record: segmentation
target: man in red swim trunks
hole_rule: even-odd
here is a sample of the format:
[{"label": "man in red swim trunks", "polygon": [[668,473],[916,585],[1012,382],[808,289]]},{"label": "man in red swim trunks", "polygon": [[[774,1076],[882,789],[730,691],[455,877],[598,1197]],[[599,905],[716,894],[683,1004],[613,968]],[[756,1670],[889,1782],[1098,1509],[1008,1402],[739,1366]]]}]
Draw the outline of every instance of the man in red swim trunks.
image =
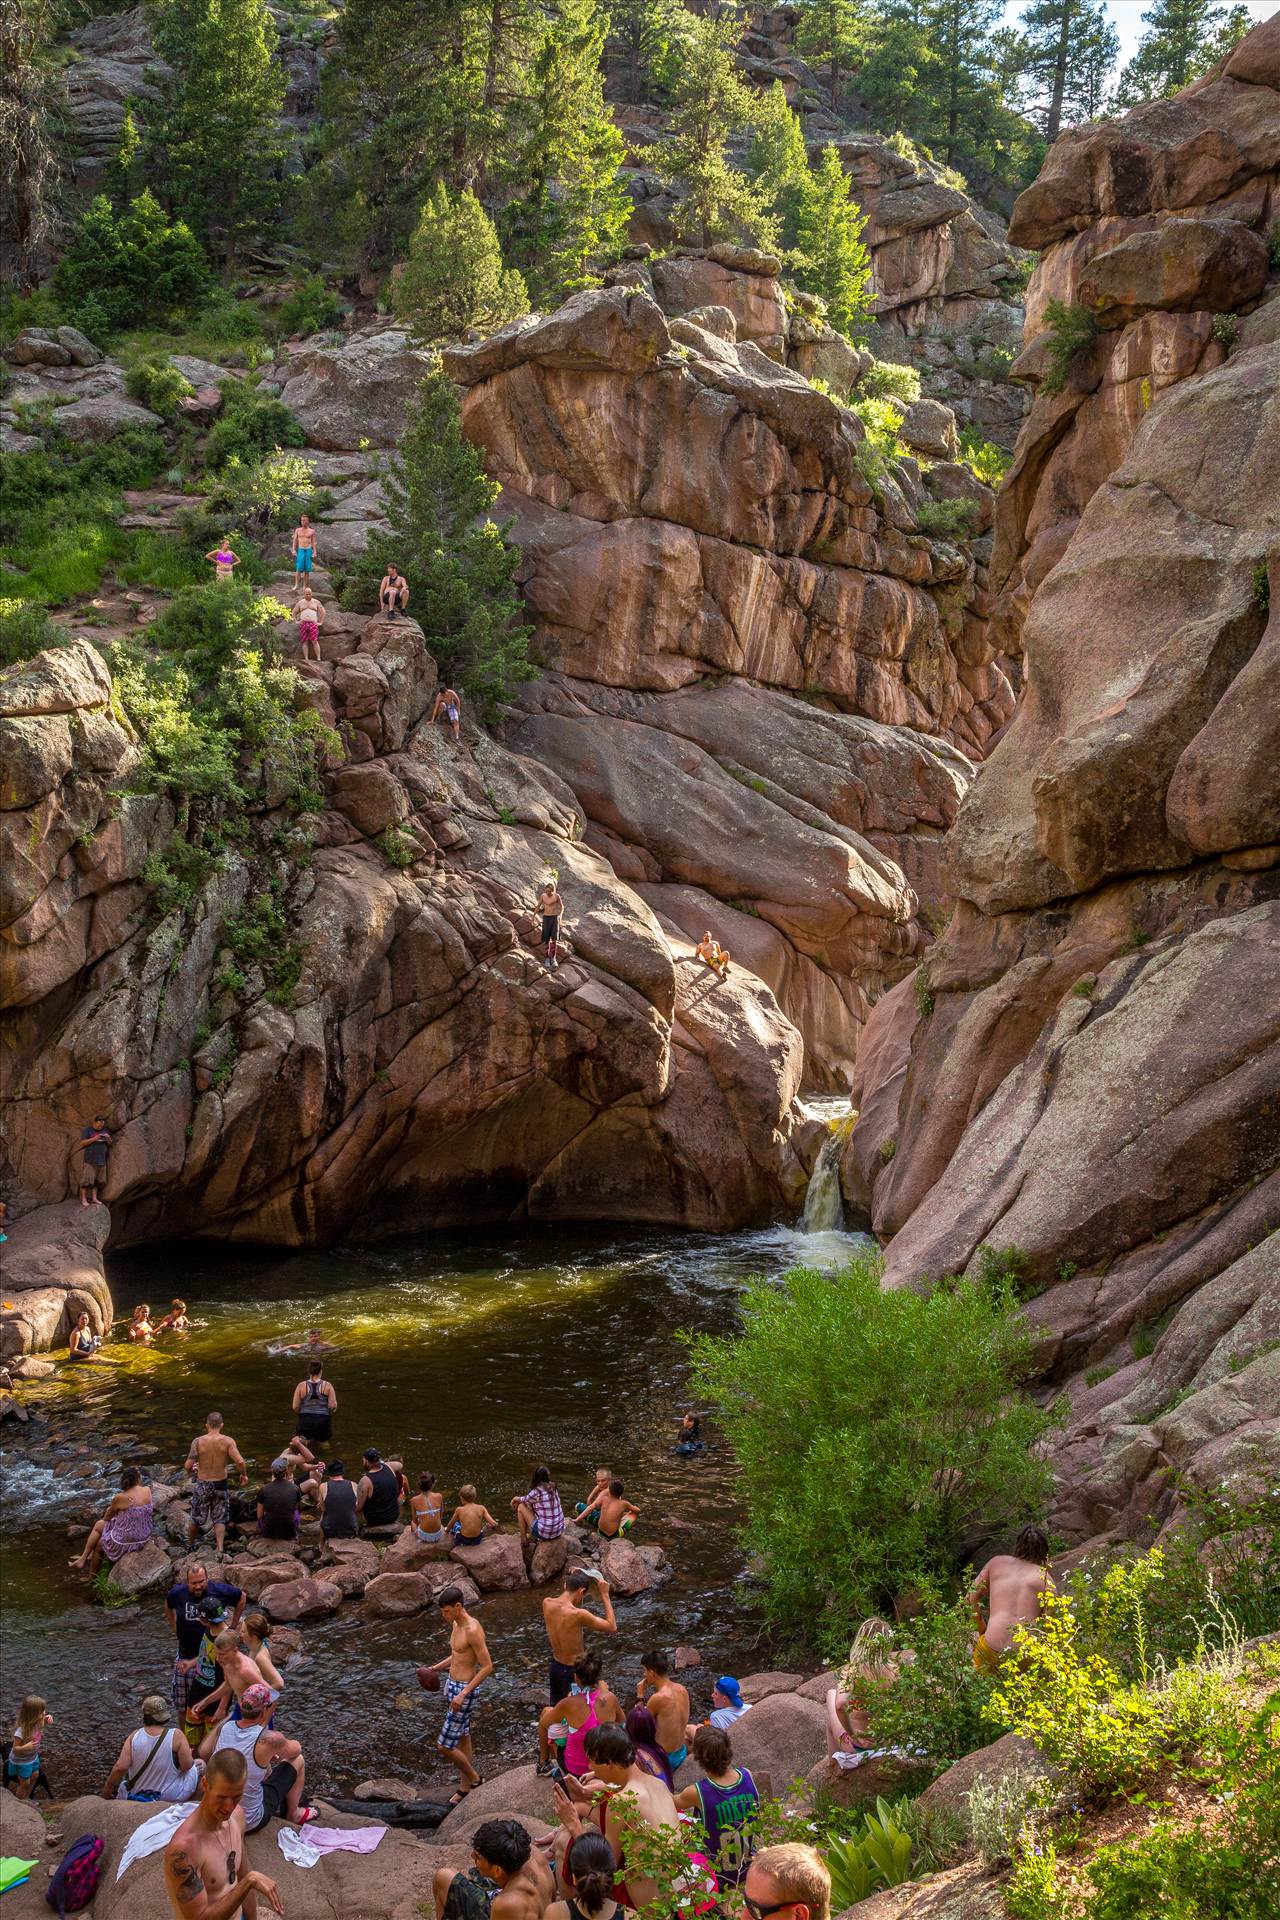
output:
[{"label": "man in red swim trunks", "polygon": [[303,660],[320,661],[319,630],[326,618],[324,606],[314,597],[311,587],[306,585],[295,609],[295,615],[298,625],[300,655]]}]

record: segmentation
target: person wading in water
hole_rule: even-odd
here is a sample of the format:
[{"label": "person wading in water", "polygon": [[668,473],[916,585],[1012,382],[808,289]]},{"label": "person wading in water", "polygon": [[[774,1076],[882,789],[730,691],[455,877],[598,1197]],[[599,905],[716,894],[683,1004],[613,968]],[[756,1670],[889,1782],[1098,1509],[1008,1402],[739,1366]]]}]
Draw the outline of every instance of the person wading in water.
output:
[{"label": "person wading in water", "polygon": [[311,1446],[326,1445],[332,1440],[332,1415],[337,1409],[338,1402],[335,1389],[325,1377],[322,1361],[314,1360],[310,1365],[308,1378],[298,1383],[292,1396],[292,1406],[297,1422],[297,1433]]}]

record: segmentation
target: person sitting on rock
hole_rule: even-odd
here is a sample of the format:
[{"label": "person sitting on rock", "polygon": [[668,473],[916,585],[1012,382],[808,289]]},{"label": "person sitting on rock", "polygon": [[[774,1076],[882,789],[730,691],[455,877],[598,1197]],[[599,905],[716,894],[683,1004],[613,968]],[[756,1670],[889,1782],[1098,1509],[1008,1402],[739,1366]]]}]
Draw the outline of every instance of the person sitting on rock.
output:
[{"label": "person sitting on rock", "polygon": [[91,1332],[88,1311],[81,1311],[70,1333],[68,1347],[69,1357],[73,1362],[82,1363],[98,1362],[101,1357],[97,1352],[102,1340]]},{"label": "person sitting on rock", "polygon": [[450,1867],[437,1868],[432,1878],[436,1920],[539,1920],[556,1892],[550,1869],[523,1826],[512,1818],[486,1820],[476,1830],[472,1840],[473,1868],[461,1873]]},{"label": "person sitting on rock", "polygon": [[893,1653],[893,1630],[889,1623],[876,1616],[863,1621],[856,1633],[847,1662],[841,1672],[839,1688],[826,1691],[828,1757],[845,1766],[853,1764],[853,1757],[874,1750],[875,1742],[870,1730],[869,1710],[873,1704],[877,1690],[896,1679],[900,1663]]},{"label": "person sitting on rock", "polygon": [[266,1538],[293,1541],[297,1539],[302,1495],[290,1472],[288,1456],[280,1455],[271,1463],[271,1480],[259,1489],[256,1502],[258,1532]]},{"label": "person sitting on rock", "polygon": [[326,611],[322,603],[314,596],[309,584],[304,587],[296,606],[294,616],[297,621],[300,656],[303,661],[312,660],[320,662],[319,630],[326,620]]},{"label": "person sitting on rock", "polygon": [[[591,1823],[602,1831],[612,1850],[623,1904],[638,1909],[647,1907],[658,1898],[658,1882],[640,1872],[626,1872],[624,1820],[639,1817],[650,1827],[679,1829],[679,1816],[671,1790],[637,1764],[634,1745],[623,1727],[611,1724],[594,1726],[586,1735],[584,1744],[591,1769],[591,1786],[569,1789],[557,1783],[553,1789],[555,1808],[561,1824],[553,1845],[558,1868],[572,1845]],[[614,1806],[616,1797],[624,1796],[625,1809]],[[598,1798],[600,1788],[605,1789],[605,1798]]]},{"label": "person sitting on rock", "polygon": [[565,1853],[561,1863],[561,1878],[569,1895],[569,1899],[556,1901],[546,1909],[545,1920],[614,1920],[621,1910],[614,1896],[615,1866],[612,1848],[603,1834],[590,1830],[579,1835]]},{"label": "person sitting on rock", "polygon": [[215,1754],[229,1750],[239,1753],[247,1765],[247,1779],[243,1802],[246,1833],[256,1832],[277,1816],[300,1826],[315,1818],[315,1809],[301,1805],[305,1782],[305,1762],[301,1745],[268,1727],[273,1705],[270,1688],[259,1681],[247,1687],[240,1699],[240,1719],[225,1719],[218,1733]]},{"label": "person sitting on rock", "polygon": [[689,1696],[686,1688],[671,1678],[669,1656],[656,1647],[642,1654],[642,1679],[637,1683],[636,1698],[638,1703],[647,1704],[657,1723],[659,1738],[674,1773],[687,1756],[686,1731],[689,1721]]},{"label": "person sitting on rock", "polygon": [[547,1467],[539,1466],[532,1473],[530,1489],[525,1495],[513,1497],[511,1505],[515,1509],[522,1541],[540,1542],[559,1538],[564,1532],[565,1516],[557,1488]]},{"label": "person sitting on rock", "polygon": [[381,612],[389,618],[398,618],[406,610],[409,603],[409,589],[405,579],[394,562],[389,562],[379,588],[379,603]]},{"label": "person sitting on rock", "polygon": [[675,1794],[679,1810],[698,1814],[709,1840],[708,1850],[721,1884],[740,1885],[753,1848],[748,1825],[760,1807],[760,1793],[748,1768],[735,1766],[729,1733],[706,1725],[694,1736],[693,1755],[705,1777]]},{"label": "person sitting on rock", "polygon": [[588,1653],[573,1666],[573,1685],[568,1695],[556,1703],[543,1709],[539,1717],[539,1760],[536,1770],[541,1776],[554,1773],[551,1751],[551,1743],[563,1744],[565,1772],[580,1778],[590,1770],[584,1743],[586,1734],[596,1725],[622,1724],[624,1717],[621,1705],[609,1687],[601,1681],[602,1662],[598,1653]]},{"label": "person sitting on rock", "polygon": [[468,1482],[459,1488],[459,1502],[455,1507],[449,1523],[449,1530],[458,1544],[474,1544],[483,1538],[486,1531],[498,1531],[498,1523],[485,1507],[479,1502],[476,1488]]},{"label": "person sitting on rock", "polygon": [[257,1611],[245,1614],[241,1624],[241,1634],[246,1651],[257,1667],[260,1679],[271,1688],[277,1701],[284,1689],[284,1679],[276,1666],[269,1648],[270,1624],[265,1614]]},{"label": "person sitting on rock", "polygon": [[604,1539],[615,1539],[630,1532],[640,1512],[639,1508],[623,1498],[625,1484],[617,1477],[611,1479],[606,1489],[598,1494],[581,1516],[582,1525],[595,1524]]},{"label": "person sitting on rock", "polygon": [[74,1571],[95,1575],[104,1555],[112,1565],[127,1554],[139,1551],[151,1539],[154,1520],[151,1486],[142,1483],[139,1468],[129,1465],[121,1473],[120,1490],[113,1496],[104,1513],[95,1523],[80,1554],[70,1559],[67,1564]]},{"label": "person sitting on rock", "polygon": [[[579,1524],[595,1528],[598,1523],[597,1497],[608,1489],[609,1484],[614,1477],[610,1468],[600,1467],[595,1470],[594,1484],[584,1500],[577,1503],[575,1509],[575,1518]],[[592,1510],[588,1518],[588,1508]]]},{"label": "person sitting on rock", "polygon": [[357,1485],[356,1503],[364,1531],[389,1529],[399,1523],[401,1504],[400,1477],[394,1468],[383,1460],[378,1448],[368,1447],[363,1452],[364,1471]]},{"label": "person sitting on rock", "polygon": [[674,1792],[674,1776],[665,1752],[659,1743],[656,1720],[647,1706],[634,1705],[626,1715],[625,1727],[635,1749],[637,1764],[646,1772],[663,1782]]},{"label": "person sitting on rock", "polygon": [[996,1555],[986,1563],[967,1596],[978,1630],[973,1653],[975,1668],[984,1673],[995,1673],[1020,1627],[1031,1628],[1037,1623],[1045,1595],[1055,1589],[1048,1565],[1050,1556],[1047,1535],[1037,1526],[1026,1526],[1018,1534],[1012,1555]]},{"label": "person sitting on rock", "polygon": [[173,1726],[173,1709],[161,1695],[151,1694],[142,1701],[141,1726],[127,1736],[102,1790],[102,1798],[176,1803],[190,1800],[198,1790],[201,1771],[182,1732]]},{"label": "person sitting on rock", "polygon": [[451,728],[455,742],[460,742],[460,696],[452,687],[437,691],[431,717],[431,724],[434,725],[442,712]]},{"label": "person sitting on rock", "polygon": [[98,1189],[105,1185],[107,1176],[107,1163],[112,1137],[107,1128],[104,1115],[95,1115],[91,1125],[81,1130],[80,1143],[83,1163],[79,1183],[79,1196],[82,1207],[88,1207],[90,1194],[95,1204],[103,1204]]},{"label": "person sitting on rock", "polygon": [[708,929],[704,934],[696,949],[697,957],[723,980],[729,971],[731,955],[727,950],[722,949],[719,943]]},{"label": "person sitting on rock", "polygon": [[132,1319],[127,1334],[128,1339],[135,1343],[149,1343],[154,1337],[156,1329],[151,1322],[149,1305],[139,1304],[133,1311]]},{"label": "person sitting on rock", "polygon": [[[192,1710],[192,1718],[204,1724],[209,1729],[197,1750],[200,1757],[207,1760],[215,1749],[218,1734],[227,1719],[241,1719],[243,1712],[242,1701],[249,1688],[266,1684],[256,1660],[247,1650],[237,1629],[226,1627],[216,1635],[213,1644],[218,1669],[222,1676],[221,1683]],[[272,1708],[279,1696],[279,1689],[272,1689]]]},{"label": "person sitting on rock", "polygon": [[687,1730],[687,1740],[693,1741],[700,1724],[705,1724],[727,1733],[750,1709],[750,1703],[744,1701],[739,1681],[734,1676],[724,1675],[716,1681],[712,1695],[712,1709],[705,1723],[691,1723]]},{"label": "person sitting on rock", "polygon": [[265,1873],[247,1867],[244,1844],[246,1825],[242,1802],[248,1787],[248,1768],[241,1754],[223,1750],[208,1767],[201,1782],[199,1802],[165,1846],[163,1860],[165,1888],[174,1920],[209,1920],[209,1916],[257,1915],[259,1893],[272,1913],[285,1911],[276,1884]]},{"label": "person sitting on rock", "polygon": [[410,1519],[416,1540],[424,1544],[439,1545],[446,1539],[443,1521],[443,1496],[435,1490],[435,1476],[429,1472],[420,1474],[419,1491],[410,1500]]},{"label": "person sitting on rock", "polygon": [[343,1461],[336,1459],[325,1465],[323,1478],[316,1493],[322,1535],[326,1542],[335,1539],[354,1539],[359,1536],[357,1487],[346,1477]]}]

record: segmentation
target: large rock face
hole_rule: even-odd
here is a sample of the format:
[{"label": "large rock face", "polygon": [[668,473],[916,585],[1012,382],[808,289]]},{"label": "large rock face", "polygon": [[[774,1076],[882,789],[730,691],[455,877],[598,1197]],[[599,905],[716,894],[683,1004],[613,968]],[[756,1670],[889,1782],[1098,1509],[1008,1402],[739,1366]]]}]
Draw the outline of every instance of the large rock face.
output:
[{"label": "large rock face", "polygon": [[[1080,393],[1060,396],[1067,426],[1046,453],[1047,401],[1036,402],[1014,471],[1039,472],[1036,514],[1071,509],[1051,571],[1036,581],[1036,518],[1018,521],[1019,481],[1001,501],[1008,564],[1024,578],[1027,697],[960,809],[947,849],[960,904],[915,993],[900,986],[877,1007],[861,1048],[853,1097],[862,1114],[845,1156],[845,1189],[888,1241],[887,1282],[897,1286],[976,1267],[980,1246],[1020,1247],[1041,1290],[1032,1303],[1045,1379],[1071,1403],[1067,1434],[1054,1445],[1060,1477],[1057,1523],[1080,1539],[1167,1511],[1175,1475],[1209,1486],[1226,1476],[1274,1480],[1279,1467],[1280,1246],[1273,1232],[1280,1189],[1280,687],[1280,291],[1274,271],[1261,295],[1249,225],[1260,217],[1259,155],[1280,143],[1280,98],[1268,83],[1276,24],[1252,33],[1220,72],[1177,99],[1065,137],[1015,213],[1014,231],[1049,244],[1043,273],[1054,274],[1057,247],[1096,263],[1117,246],[1115,224],[1157,236],[1168,213],[1238,193],[1241,321],[1231,347],[1212,341],[1120,436],[1096,445],[1079,424]],[[1100,335],[1091,368],[1104,368],[1135,326],[1182,328],[1197,295],[1164,275],[1175,308]],[[1199,263],[1221,302],[1223,249],[1216,242],[1177,255],[1178,275]],[[1071,438],[1102,466],[1081,498]]]}]

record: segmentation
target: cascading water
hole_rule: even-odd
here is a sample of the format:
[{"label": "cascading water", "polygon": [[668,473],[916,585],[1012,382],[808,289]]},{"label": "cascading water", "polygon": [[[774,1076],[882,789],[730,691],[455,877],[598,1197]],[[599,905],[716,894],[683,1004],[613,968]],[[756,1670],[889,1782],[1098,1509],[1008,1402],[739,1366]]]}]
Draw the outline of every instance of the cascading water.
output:
[{"label": "cascading water", "polygon": [[847,1131],[844,1126],[832,1128],[822,1145],[811,1173],[799,1226],[802,1232],[811,1233],[843,1229],[845,1223],[844,1210],[840,1184],[840,1158]]}]

